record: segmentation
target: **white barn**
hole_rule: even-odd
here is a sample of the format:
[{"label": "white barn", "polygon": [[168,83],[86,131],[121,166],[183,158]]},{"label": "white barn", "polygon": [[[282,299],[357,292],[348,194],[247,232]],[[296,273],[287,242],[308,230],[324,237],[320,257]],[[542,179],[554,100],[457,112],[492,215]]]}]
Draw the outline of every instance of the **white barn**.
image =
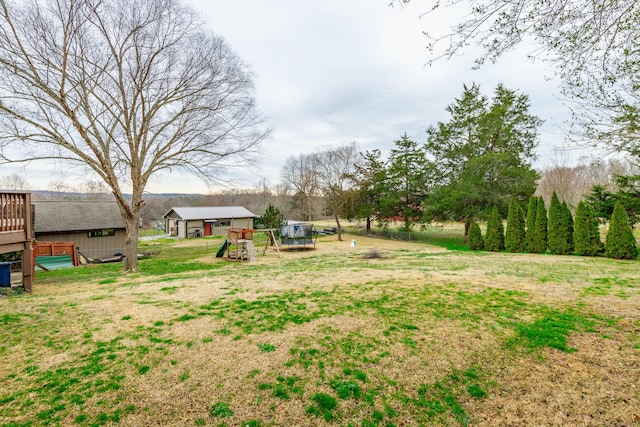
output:
[{"label": "white barn", "polygon": [[163,217],[165,225],[165,230],[168,235],[183,238],[226,235],[229,228],[253,229],[254,224],[254,220],[258,216],[241,206],[218,206],[216,207],[175,207],[170,209]]}]

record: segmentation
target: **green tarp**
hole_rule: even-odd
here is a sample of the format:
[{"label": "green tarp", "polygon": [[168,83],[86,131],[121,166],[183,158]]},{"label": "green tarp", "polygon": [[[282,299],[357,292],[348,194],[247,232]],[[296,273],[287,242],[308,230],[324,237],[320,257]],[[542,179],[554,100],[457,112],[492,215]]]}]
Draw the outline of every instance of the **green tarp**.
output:
[{"label": "green tarp", "polygon": [[40,256],[36,257],[36,262],[35,271],[41,271],[43,270],[37,265],[39,264],[48,270],[53,270],[63,268],[73,267],[72,255],[64,255],[62,256]]}]

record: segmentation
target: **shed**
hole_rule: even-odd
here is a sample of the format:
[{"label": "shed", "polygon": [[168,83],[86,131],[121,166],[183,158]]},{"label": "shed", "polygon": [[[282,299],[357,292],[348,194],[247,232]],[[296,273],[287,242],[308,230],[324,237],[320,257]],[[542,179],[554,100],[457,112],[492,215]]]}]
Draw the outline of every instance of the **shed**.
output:
[{"label": "shed", "polygon": [[258,216],[241,206],[216,206],[214,207],[175,207],[170,209],[163,217],[165,224],[165,230],[168,235],[184,238],[207,236],[226,236],[229,229],[253,229],[253,224],[254,220]]},{"label": "shed", "polygon": [[37,241],[58,242],[74,242],[79,251],[84,255],[91,258],[100,259],[112,257],[116,254],[121,254],[125,252],[125,239],[126,235],[124,223],[117,202],[93,201],[34,201],[35,235]]}]

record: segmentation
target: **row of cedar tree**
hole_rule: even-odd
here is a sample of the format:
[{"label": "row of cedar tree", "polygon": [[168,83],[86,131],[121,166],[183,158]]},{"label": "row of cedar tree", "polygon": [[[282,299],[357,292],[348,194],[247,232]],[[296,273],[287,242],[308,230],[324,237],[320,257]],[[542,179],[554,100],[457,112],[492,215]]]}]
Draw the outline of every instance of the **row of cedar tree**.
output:
[{"label": "row of cedar tree", "polygon": [[478,250],[538,253],[548,253],[562,255],[575,254],[585,256],[595,256],[603,254],[607,257],[618,259],[636,259],[639,254],[625,208],[620,202],[616,203],[604,244],[600,237],[599,224],[594,211],[590,204],[583,201],[578,204],[574,219],[566,203],[560,201],[554,192],[550,202],[548,214],[543,199],[535,196],[530,199],[525,219],[524,212],[513,199],[509,205],[507,220],[506,233],[497,207],[493,208],[487,223],[486,233],[483,239],[479,225],[475,222],[471,223],[469,231],[469,244],[471,250]]}]

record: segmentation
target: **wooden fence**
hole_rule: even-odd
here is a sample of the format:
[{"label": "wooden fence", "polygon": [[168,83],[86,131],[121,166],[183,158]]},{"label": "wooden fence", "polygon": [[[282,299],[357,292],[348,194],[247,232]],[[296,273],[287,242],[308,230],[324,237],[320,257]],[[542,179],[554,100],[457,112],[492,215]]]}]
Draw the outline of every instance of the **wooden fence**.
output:
[{"label": "wooden fence", "polygon": [[78,266],[78,254],[75,242],[42,242],[38,241],[34,246],[33,253],[34,258],[40,256],[62,256],[66,255],[71,256],[71,259],[74,266]]}]

